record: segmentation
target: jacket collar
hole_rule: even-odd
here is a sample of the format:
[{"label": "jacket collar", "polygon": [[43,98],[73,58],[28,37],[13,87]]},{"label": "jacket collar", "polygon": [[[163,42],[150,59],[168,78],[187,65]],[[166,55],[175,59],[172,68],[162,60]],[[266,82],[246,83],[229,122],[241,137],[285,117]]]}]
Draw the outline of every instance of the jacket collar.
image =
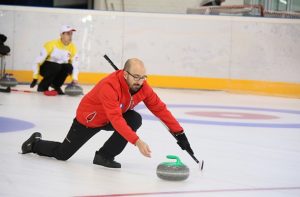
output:
[{"label": "jacket collar", "polygon": [[70,46],[72,42],[71,41],[68,45],[64,45],[64,44],[61,39],[60,37],[57,41],[61,48],[62,46],[62,48]]},{"label": "jacket collar", "polygon": [[129,87],[124,77],[124,71],[122,70],[118,70],[120,71],[116,71],[117,73],[118,78],[120,82],[121,86],[124,91],[129,92]]}]

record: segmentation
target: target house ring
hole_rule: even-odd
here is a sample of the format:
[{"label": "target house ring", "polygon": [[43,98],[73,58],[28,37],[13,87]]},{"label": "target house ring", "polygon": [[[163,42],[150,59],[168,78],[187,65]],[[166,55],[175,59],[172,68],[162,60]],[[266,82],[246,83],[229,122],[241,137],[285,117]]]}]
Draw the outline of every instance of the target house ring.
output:
[{"label": "target house ring", "polygon": [[19,131],[23,131],[35,127],[35,125],[33,123],[23,120],[13,118],[5,117],[0,116],[0,133],[12,132]]},{"label": "target house ring", "polygon": [[[230,110],[241,111],[245,111],[249,116],[250,112],[256,113],[251,116],[260,115],[261,117],[265,117],[265,119],[278,119],[280,115],[288,114],[292,114],[300,117],[300,111],[295,110],[277,109],[267,108],[245,107],[230,106],[208,105],[197,105],[175,104],[167,104],[168,108],[172,109],[173,108],[192,108],[193,110],[198,109]],[[287,123],[257,122],[252,123],[240,121],[238,122],[223,121],[209,120],[199,120],[184,118],[175,118],[182,123],[198,124],[209,125],[228,126],[249,127],[253,127],[276,128],[300,128],[300,122],[291,123]],[[154,115],[150,114],[146,114],[141,111],[147,108],[145,105],[140,105],[135,108],[142,116],[144,120],[158,120]],[[279,116],[260,114],[265,112],[274,113]],[[234,112],[236,114],[241,114],[240,112]],[[226,113],[222,111],[223,115]],[[228,114],[233,112],[226,112]]]},{"label": "target house ring", "polygon": [[235,119],[251,119],[255,120],[259,119],[262,120],[275,119],[279,119],[279,117],[277,116],[263,114],[259,114],[238,112],[227,112],[209,111],[202,111],[200,112],[186,112],[186,114],[195,116],[216,118]]}]

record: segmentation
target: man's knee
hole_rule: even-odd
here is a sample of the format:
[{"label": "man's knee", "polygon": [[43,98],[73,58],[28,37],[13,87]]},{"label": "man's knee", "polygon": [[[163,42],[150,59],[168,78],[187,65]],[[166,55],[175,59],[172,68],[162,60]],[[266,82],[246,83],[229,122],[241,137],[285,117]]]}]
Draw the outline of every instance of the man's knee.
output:
[{"label": "man's knee", "polygon": [[58,160],[64,161],[67,161],[72,155],[63,154],[59,154],[54,157]]},{"label": "man's knee", "polygon": [[58,147],[54,151],[54,157],[58,160],[65,161],[69,159],[74,153],[75,152],[70,149],[72,148],[67,145],[66,147],[66,140],[64,140],[64,142]]},{"label": "man's knee", "polygon": [[73,70],[73,68],[72,64],[63,64],[65,72],[68,74],[72,74]]},{"label": "man's knee", "polygon": [[137,131],[140,127],[142,124],[142,119],[141,115],[137,112],[133,110],[131,110],[129,111],[124,114],[124,117],[128,125],[135,131]]}]

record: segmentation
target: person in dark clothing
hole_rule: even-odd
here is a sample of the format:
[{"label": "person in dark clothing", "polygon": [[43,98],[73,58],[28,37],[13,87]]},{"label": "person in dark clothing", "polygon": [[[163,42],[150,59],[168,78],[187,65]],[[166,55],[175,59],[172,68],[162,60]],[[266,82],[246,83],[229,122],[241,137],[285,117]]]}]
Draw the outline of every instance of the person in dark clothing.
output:
[{"label": "person in dark clothing", "polygon": [[38,91],[43,92],[48,91],[49,87],[53,87],[55,91],[59,94],[64,94],[61,88],[68,75],[72,76],[72,84],[77,84],[78,80],[78,59],[77,50],[75,45],[72,41],[72,36],[75,29],[67,25],[63,25],[61,29],[60,38],[58,39],[46,42],[37,59],[35,64],[33,68],[33,80],[29,87],[33,88],[37,84],[39,74],[43,77],[42,81],[38,85]]}]

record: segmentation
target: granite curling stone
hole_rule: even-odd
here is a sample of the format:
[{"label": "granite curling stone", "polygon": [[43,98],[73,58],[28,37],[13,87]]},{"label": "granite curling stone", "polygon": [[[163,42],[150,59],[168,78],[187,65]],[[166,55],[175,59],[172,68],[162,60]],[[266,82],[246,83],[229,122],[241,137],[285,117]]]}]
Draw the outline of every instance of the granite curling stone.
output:
[{"label": "granite curling stone", "polygon": [[66,87],[64,92],[66,95],[73,96],[83,95],[83,91],[82,87],[78,86],[80,85],[72,84],[68,84]]},{"label": "granite curling stone", "polygon": [[179,158],[179,157],[172,155],[168,155],[167,158],[170,159],[176,159],[176,161],[174,162],[164,162],[159,164],[157,168],[156,173],[158,177],[164,180],[175,181],[181,181],[186,180],[189,176],[189,168],[185,165],[183,164]]},{"label": "granite curling stone", "polygon": [[13,87],[17,85],[18,83],[16,79],[10,74],[5,74],[0,80],[0,85],[6,87]]}]

